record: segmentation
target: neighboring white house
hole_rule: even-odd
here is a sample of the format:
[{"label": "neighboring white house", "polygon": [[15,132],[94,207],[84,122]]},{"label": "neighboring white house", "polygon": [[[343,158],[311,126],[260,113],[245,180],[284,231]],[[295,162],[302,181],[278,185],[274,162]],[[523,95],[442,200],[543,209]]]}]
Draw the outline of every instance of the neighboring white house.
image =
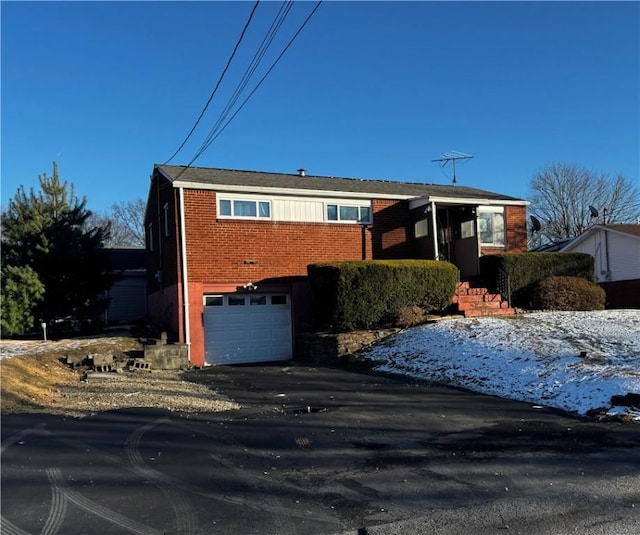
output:
[{"label": "neighboring white house", "polygon": [[594,225],[560,250],[564,252],[578,252],[590,254],[595,260],[595,281],[603,287],[607,293],[607,306],[613,308],[640,308],[640,225],[626,224],[608,224],[606,225]]}]

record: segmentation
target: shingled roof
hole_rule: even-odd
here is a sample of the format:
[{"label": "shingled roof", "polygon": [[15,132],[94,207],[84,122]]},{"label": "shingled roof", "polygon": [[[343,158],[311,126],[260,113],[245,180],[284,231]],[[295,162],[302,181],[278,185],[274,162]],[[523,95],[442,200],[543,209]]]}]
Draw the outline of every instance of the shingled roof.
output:
[{"label": "shingled roof", "polygon": [[616,231],[635,236],[640,238],[640,224],[606,224],[606,228]]},{"label": "shingled roof", "polygon": [[154,167],[176,186],[192,186],[200,184],[204,186],[235,186],[265,188],[354,193],[381,196],[388,195],[412,197],[444,197],[514,201],[521,201],[521,199],[465,186],[454,186],[400,182],[388,180],[375,180],[278,173],[209,168],[190,167],[163,165],[157,165]]}]

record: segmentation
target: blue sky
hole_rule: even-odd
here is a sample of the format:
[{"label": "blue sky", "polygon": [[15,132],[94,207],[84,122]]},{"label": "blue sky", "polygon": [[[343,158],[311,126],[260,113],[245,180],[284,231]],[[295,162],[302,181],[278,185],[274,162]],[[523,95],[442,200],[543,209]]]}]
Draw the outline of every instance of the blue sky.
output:
[{"label": "blue sky", "polygon": [[[227,128],[193,165],[291,173],[303,166],[309,174],[450,184],[451,169],[430,161],[452,149],[475,157],[456,166],[458,183],[527,199],[531,175],[553,161],[571,162],[611,174],[619,173],[640,184],[640,2],[339,2],[325,1],[270,75]],[[114,203],[146,197],[152,164],[164,162],[175,151],[196,120],[216,82],[250,12],[254,2],[2,2],[2,207],[20,185],[37,187],[37,177],[58,162],[61,178],[74,183],[78,194],[88,197],[88,208],[101,211]],[[282,3],[261,2],[232,66],[194,136],[172,163],[187,164],[212,128]],[[252,89],[316,3],[297,1],[247,88]]]}]

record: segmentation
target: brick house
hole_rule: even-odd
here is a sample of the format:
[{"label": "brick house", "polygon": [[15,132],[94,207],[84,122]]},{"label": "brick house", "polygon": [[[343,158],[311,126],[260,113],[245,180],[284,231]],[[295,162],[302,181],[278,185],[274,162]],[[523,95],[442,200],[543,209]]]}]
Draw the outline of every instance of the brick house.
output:
[{"label": "brick house", "polygon": [[169,332],[174,340],[188,345],[191,363],[196,366],[291,359],[293,355],[293,332],[303,331],[310,322],[310,290],[306,280],[307,264],[322,261],[357,259],[401,259],[406,258],[447,259],[459,267],[462,278],[477,275],[479,256],[499,252],[523,252],[527,251],[526,201],[469,187],[311,176],[304,173],[290,174],[155,165],[152,175],[145,217],[146,228],[148,317],[153,324]]}]

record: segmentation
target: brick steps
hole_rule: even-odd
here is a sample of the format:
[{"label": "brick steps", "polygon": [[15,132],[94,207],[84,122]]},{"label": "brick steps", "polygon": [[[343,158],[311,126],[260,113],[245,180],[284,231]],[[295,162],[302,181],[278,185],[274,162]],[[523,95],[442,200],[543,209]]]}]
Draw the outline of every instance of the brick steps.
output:
[{"label": "brick steps", "polygon": [[491,294],[487,288],[480,286],[476,283],[467,281],[459,283],[457,292],[452,302],[457,305],[458,311],[466,317],[496,316],[515,315],[515,310],[509,307],[507,302],[503,300],[499,294]]}]

